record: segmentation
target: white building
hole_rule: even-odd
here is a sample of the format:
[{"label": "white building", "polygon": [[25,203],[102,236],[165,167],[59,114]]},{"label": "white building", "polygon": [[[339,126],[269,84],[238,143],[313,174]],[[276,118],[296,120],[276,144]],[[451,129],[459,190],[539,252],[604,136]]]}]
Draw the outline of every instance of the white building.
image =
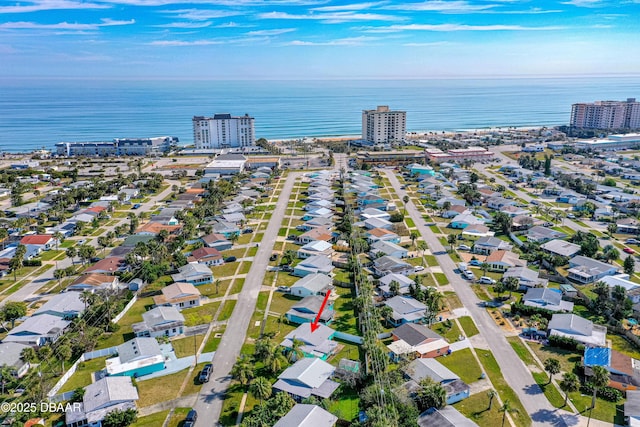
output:
[{"label": "white building", "polygon": [[625,101],[597,101],[593,103],[577,103],[572,105],[572,109],[570,123],[571,127],[584,128],[609,129],[630,128],[640,128],[640,102],[636,102],[636,98],[629,98]]},{"label": "white building", "polygon": [[192,120],[193,124],[194,142],[197,149],[216,149],[251,146],[255,144],[254,119],[247,114],[245,116],[233,117],[229,114],[216,114],[212,117],[194,116]]},{"label": "white building", "polygon": [[362,115],[362,139],[376,144],[383,143],[387,143],[397,141],[399,142],[404,140],[406,132],[406,111],[391,111],[388,106],[378,106],[376,110],[363,110]]},{"label": "white building", "polygon": [[80,156],[117,156],[138,155],[142,156],[149,155],[159,155],[170,151],[171,147],[177,145],[178,141],[178,137],[164,136],[163,137],[141,138],[117,138],[112,141],[82,142],[61,142],[56,144],[56,151],[58,155],[67,157]]}]

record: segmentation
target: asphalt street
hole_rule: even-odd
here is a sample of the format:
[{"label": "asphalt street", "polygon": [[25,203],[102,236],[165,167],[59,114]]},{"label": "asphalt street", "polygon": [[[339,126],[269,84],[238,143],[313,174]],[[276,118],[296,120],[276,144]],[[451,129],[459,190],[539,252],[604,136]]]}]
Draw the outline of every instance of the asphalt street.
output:
[{"label": "asphalt street", "polygon": [[226,328],[213,360],[213,370],[210,382],[203,386],[198,396],[194,408],[198,413],[197,427],[220,425],[219,420],[226,391],[229,386],[231,379],[230,372],[240,354],[251,318],[255,309],[260,288],[261,288],[271,253],[277,237],[294,184],[301,173],[292,171],[287,177],[279,198],[252,264],[233,312],[227,323]]},{"label": "asphalt street", "polygon": [[[497,361],[507,382],[515,391],[536,426],[566,426],[559,412],[548,401],[527,368],[506,340],[503,332],[491,317],[485,308],[481,307],[481,302],[470,287],[468,282],[455,273],[457,267],[435,235],[425,223],[424,219],[413,203],[409,201],[406,205],[407,212],[411,217],[438,262],[451,285],[470,314]],[[393,171],[384,169],[384,172],[390,180],[392,186],[400,198],[406,195]]]}]

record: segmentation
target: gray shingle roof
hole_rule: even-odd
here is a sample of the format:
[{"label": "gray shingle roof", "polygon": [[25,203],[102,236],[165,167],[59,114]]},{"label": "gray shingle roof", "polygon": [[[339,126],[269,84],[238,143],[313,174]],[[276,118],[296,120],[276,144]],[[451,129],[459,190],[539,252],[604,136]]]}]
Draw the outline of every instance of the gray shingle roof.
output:
[{"label": "gray shingle roof", "polygon": [[392,331],[392,334],[412,346],[416,346],[424,341],[428,339],[438,339],[442,338],[440,335],[423,325],[409,323],[400,326]]},{"label": "gray shingle roof", "polygon": [[570,314],[554,314],[548,325],[548,329],[551,330],[555,329],[561,331],[579,335],[588,336],[592,335],[593,326],[592,322],[576,315]]},{"label": "gray shingle roof", "polygon": [[438,383],[440,383],[459,379],[459,377],[439,362],[433,358],[417,358],[410,363],[403,370],[412,380],[419,382],[428,377]]},{"label": "gray shingle roof", "polygon": [[291,410],[274,425],[274,427],[331,427],[335,425],[338,419],[336,416],[323,409],[316,405],[304,404],[296,404]]},{"label": "gray shingle roof", "polygon": [[162,354],[159,344],[155,338],[134,338],[118,346],[117,347],[118,354],[121,364],[136,360],[140,358],[144,358],[157,355]]}]

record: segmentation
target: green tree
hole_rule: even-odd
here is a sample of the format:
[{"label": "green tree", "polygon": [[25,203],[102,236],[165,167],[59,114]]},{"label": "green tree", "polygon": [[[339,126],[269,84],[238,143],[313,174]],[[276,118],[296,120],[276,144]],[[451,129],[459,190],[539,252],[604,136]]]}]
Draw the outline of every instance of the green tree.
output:
[{"label": "green tree", "polygon": [[635,261],[633,257],[634,256],[627,256],[624,260],[623,264],[623,268],[624,272],[625,273],[631,276],[634,272],[635,266]]},{"label": "green tree", "polygon": [[617,224],[613,223],[611,223],[607,225],[607,231],[611,237],[612,236],[617,232]]},{"label": "green tree", "polygon": [[72,355],[72,350],[70,346],[66,344],[65,344],[58,346],[56,353],[61,362],[61,372],[64,372],[64,367],[65,361],[70,359]]},{"label": "green tree", "polygon": [[15,320],[16,320],[26,315],[27,311],[27,307],[26,303],[22,302],[15,302],[7,302],[0,310],[3,320],[11,322],[11,328],[13,329],[15,325]]},{"label": "green tree", "polygon": [[241,385],[245,385],[249,383],[254,377],[254,367],[252,361],[246,357],[242,357],[237,360],[232,369],[231,374],[232,378],[236,379]]},{"label": "green tree", "polygon": [[291,347],[288,351],[288,362],[292,363],[303,358],[304,357],[304,353],[301,348],[304,344],[304,342],[294,337],[292,341]]},{"label": "green tree", "polygon": [[519,412],[517,408],[513,407],[509,399],[506,399],[503,403],[503,404],[498,411],[503,413],[502,422],[502,427],[504,427],[505,422],[507,413],[515,413]]},{"label": "green tree", "polygon": [[606,261],[610,263],[620,258],[620,253],[618,249],[617,249],[612,245],[607,245],[603,250],[603,257]]},{"label": "green tree", "polygon": [[553,375],[560,373],[561,367],[559,360],[558,360],[554,358],[550,358],[544,361],[544,368],[549,374],[549,380],[547,384],[551,384],[552,379]]},{"label": "green tree", "polygon": [[563,377],[559,384],[560,389],[565,393],[565,401],[563,406],[567,406],[568,396],[569,394],[578,390],[580,386],[580,382],[578,376],[571,372],[567,372],[563,374]]},{"label": "green tree", "polygon": [[271,352],[265,360],[265,366],[269,369],[271,373],[275,374],[279,372],[287,363],[287,359],[283,354],[282,349],[278,346],[274,346]]},{"label": "green tree", "polygon": [[413,246],[416,247],[416,241],[419,236],[419,233],[416,231],[411,231],[409,236]]},{"label": "green tree", "polygon": [[83,264],[84,264],[92,258],[96,257],[96,251],[95,247],[92,246],[87,244],[82,244],[78,249],[78,255],[82,260]]},{"label": "green tree", "polygon": [[271,384],[267,378],[260,376],[255,379],[249,387],[249,391],[254,397],[262,402],[270,397],[272,392],[272,388]]},{"label": "green tree", "polygon": [[457,238],[455,234],[449,234],[447,237],[447,242],[448,242],[450,246],[450,250],[452,251],[454,250],[454,246],[456,242]]},{"label": "green tree", "polygon": [[520,285],[519,283],[519,279],[515,277],[508,277],[505,279],[503,279],[504,286],[506,291],[509,291],[509,298],[513,297],[512,296],[512,292],[518,290]]},{"label": "green tree", "polygon": [[422,411],[433,407],[439,409],[443,408],[446,404],[446,391],[441,384],[436,382],[430,378],[427,377],[420,382],[420,388],[416,394],[415,400],[419,410]]},{"label": "green tree", "polygon": [[75,402],[82,402],[86,390],[82,387],[79,387],[74,390],[73,389],[73,394],[70,400],[70,402],[74,403]]},{"label": "green tree", "polygon": [[134,423],[137,419],[137,410],[130,408],[123,411],[118,409],[112,411],[107,414],[104,418],[102,422],[102,427],[126,427]]},{"label": "green tree", "polygon": [[65,254],[66,252],[66,256],[70,258],[72,262],[72,264],[74,263],[74,259],[76,255],[77,257],[77,251],[75,247],[76,246],[72,246],[68,248],[67,247]]},{"label": "green tree", "polygon": [[592,376],[589,378],[588,383],[593,389],[592,402],[590,410],[589,419],[591,416],[591,410],[595,409],[597,391],[602,388],[606,387],[609,383],[610,379],[609,376],[609,372],[604,367],[600,366],[592,366]]},{"label": "green tree", "polygon": [[406,211],[406,206],[408,203],[410,199],[408,195],[405,194],[403,197],[404,207],[404,211],[406,215],[407,209]]},{"label": "green tree", "polygon": [[492,403],[494,399],[497,395],[497,393],[495,390],[491,389],[488,391],[487,392],[487,397],[489,398],[488,411],[491,411],[492,407]]},{"label": "green tree", "polygon": [[20,359],[25,362],[31,364],[32,364],[38,360],[37,355],[35,349],[31,347],[27,347],[22,350],[20,354]]},{"label": "green tree", "polygon": [[399,294],[400,289],[400,285],[398,281],[394,280],[392,280],[389,285],[389,289],[392,296],[395,296]]},{"label": "green tree", "polygon": [[37,352],[39,358],[42,362],[43,361],[47,360],[52,354],[52,350],[50,346],[48,345],[44,345],[40,347],[39,348]]}]

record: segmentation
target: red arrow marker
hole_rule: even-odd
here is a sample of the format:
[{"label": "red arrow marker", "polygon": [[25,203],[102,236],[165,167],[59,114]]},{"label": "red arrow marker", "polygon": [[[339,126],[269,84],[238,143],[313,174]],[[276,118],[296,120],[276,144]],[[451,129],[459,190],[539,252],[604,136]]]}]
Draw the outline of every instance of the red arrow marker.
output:
[{"label": "red arrow marker", "polygon": [[328,299],[330,295],[330,290],[328,290],[322,303],[319,311],[314,321],[310,324],[312,333],[319,328],[319,324],[318,323],[320,319],[322,313],[327,303]]}]

